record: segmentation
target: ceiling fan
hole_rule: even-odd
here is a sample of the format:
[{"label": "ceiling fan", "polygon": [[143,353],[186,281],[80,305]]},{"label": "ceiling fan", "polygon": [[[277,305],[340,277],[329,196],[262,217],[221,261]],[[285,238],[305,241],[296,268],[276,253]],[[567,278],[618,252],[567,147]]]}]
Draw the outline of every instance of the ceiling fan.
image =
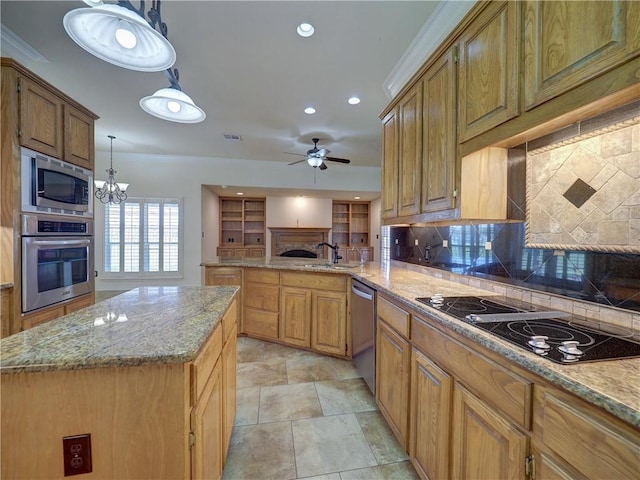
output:
[{"label": "ceiling fan", "polygon": [[[345,164],[349,164],[351,160],[347,159],[326,156],[330,153],[330,150],[323,148],[317,148],[317,143],[321,140],[317,138],[313,138],[314,147],[307,151],[305,158],[288,164],[289,165],[294,165],[302,162],[306,160],[309,165],[315,168],[319,167],[321,171],[328,168],[324,161],[331,161]],[[295,155],[303,155],[301,154],[297,154],[289,153]]]}]

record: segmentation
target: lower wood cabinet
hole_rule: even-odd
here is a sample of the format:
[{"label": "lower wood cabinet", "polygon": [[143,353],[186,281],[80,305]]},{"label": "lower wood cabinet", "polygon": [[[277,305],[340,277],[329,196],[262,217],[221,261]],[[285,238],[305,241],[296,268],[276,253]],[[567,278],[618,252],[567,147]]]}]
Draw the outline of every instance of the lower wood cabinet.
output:
[{"label": "lower wood cabinet", "polygon": [[316,291],[312,291],[311,328],[311,348],[317,351],[325,353],[344,356],[349,354],[350,350],[347,343],[347,296],[345,292],[325,291]]},{"label": "lower wood cabinet", "polygon": [[409,453],[411,462],[421,478],[432,479],[444,479],[449,477],[449,451],[450,427],[452,411],[453,380],[451,376],[439,367],[420,352],[414,349],[412,353],[411,372],[411,403]]},{"label": "lower wood cabinet", "polygon": [[243,295],[244,303],[243,308],[244,312],[242,329],[242,333],[269,340],[278,340],[279,336],[280,298],[280,272],[273,270],[254,268],[245,268],[244,272]]},{"label": "lower wood cabinet", "polygon": [[376,340],[376,401],[382,413],[394,434],[403,448],[407,449],[407,445],[409,413],[409,379],[411,348],[408,340],[404,338],[384,322],[378,318]]},{"label": "lower wood cabinet", "polygon": [[528,451],[528,437],[490,406],[471,393],[456,381],[454,385],[451,455],[451,478],[496,479],[525,479],[525,464]]},{"label": "lower wood cabinet", "polygon": [[279,339],[290,345],[310,348],[311,330],[311,290],[303,288],[299,288],[284,286],[281,289],[281,301],[282,309],[280,321]]},{"label": "lower wood cabinet", "polygon": [[4,288],[0,290],[1,299],[0,308],[0,338],[3,338],[12,334],[11,330],[12,326],[12,307],[13,287],[9,288]]},{"label": "lower wood cabinet", "polygon": [[24,314],[22,317],[22,328],[25,329],[31,328],[35,326],[74,312],[86,307],[93,305],[95,302],[95,296],[93,292],[73,299],[66,302],[47,307],[31,313]]}]

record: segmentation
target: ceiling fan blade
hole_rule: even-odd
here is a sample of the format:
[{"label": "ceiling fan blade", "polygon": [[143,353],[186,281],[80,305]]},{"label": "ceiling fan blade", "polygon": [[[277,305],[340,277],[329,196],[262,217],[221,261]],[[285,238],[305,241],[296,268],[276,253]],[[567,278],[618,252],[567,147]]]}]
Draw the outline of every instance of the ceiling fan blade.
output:
[{"label": "ceiling fan blade", "polygon": [[306,161],[306,158],[304,158],[299,160],[298,160],[288,164],[289,166],[293,165]]},{"label": "ceiling fan blade", "polygon": [[348,159],[339,158],[333,157],[325,157],[324,160],[326,160],[340,163],[349,164],[351,161]]},{"label": "ceiling fan blade", "polygon": [[290,152],[283,152],[283,153],[291,155],[302,156],[307,156],[304,154],[302,154]]},{"label": "ceiling fan blade", "polygon": [[317,151],[317,154],[322,157],[326,157],[326,155],[330,153],[330,150],[329,150],[325,148],[322,148]]},{"label": "ceiling fan blade", "polygon": [[328,168],[326,164],[324,163],[322,163],[319,167],[320,170],[326,170]]}]

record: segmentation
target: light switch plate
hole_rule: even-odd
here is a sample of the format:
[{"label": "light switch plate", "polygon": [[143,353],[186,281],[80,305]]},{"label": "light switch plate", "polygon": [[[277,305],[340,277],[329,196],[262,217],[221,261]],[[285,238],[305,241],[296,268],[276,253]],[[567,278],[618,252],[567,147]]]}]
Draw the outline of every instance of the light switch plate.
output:
[{"label": "light switch plate", "polygon": [[448,248],[448,240],[443,240],[442,243],[443,248]]}]

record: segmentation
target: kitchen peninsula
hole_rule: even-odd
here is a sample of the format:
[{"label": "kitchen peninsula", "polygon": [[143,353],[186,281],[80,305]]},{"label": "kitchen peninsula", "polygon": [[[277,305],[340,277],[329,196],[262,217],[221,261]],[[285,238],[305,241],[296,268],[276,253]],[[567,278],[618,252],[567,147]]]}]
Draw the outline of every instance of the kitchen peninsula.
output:
[{"label": "kitchen peninsula", "polygon": [[2,478],[61,478],[64,472],[63,437],[90,434],[91,456],[75,463],[91,463],[93,475],[100,478],[220,478],[235,413],[236,328],[238,287],[168,287],[137,288],[79,311],[4,339],[0,343],[0,366],[2,393]]},{"label": "kitchen peninsula", "polygon": [[[526,470],[537,468],[544,479],[558,474],[562,478],[628,478],[640,462],[640,358],[562,365],[520,348],[478,328],[415,300],[438,293],[448,296],[491,295],[507,298],[519,290],[518,300],[535,300],[548,310],[564,310],[577,315],[579,303],[572,307],[572,300],[511,287],[482,279],[464,277],[426,267],[404,268],[401,262],[335,265],[316,260],[268,258],[219,258],[202,262],[206,282],[230,282],[243,286],[244,316],[241,331],[249,335],[289,344],[288,339],[278,335],[288,317],[285,292],[290,292],[289,277],[299,280],[298,289],[319,289],[333,277],[363,282],[377,291],[377,319],[376,400],[384,417],[419,473],[441,466],[435,477],[524,478]],[[256,332],[247,331],[247,323],[267,317],[274,327]],[[252,288],[262,296],[247,295]],[[347,335],[350,330],[350,319],[347,313]]]}]

